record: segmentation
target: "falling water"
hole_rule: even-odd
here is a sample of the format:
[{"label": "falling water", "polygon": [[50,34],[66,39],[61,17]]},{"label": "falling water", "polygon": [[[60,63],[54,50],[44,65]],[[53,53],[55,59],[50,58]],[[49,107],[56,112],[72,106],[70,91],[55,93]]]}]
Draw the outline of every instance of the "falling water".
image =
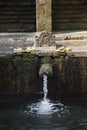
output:
[{"label": "falling water", "polygon": [[59,112],[58,114],[60,114],[58,116],[60,117],[62,113],[63,110],[63,114],[68,112],[67,109],[68,108],[59,102],[57,103],[54,102],[54,103],[49,99],[47,98],[48,92],[48,79],[47,75],[44,74],[43,77],[43,87],[42,85],[43,89],[43,99],[42,99],[35,103],[33,103],[27,106],[27,111],[24,111],[28,114],[32,114],[43,115],[50,115],[54,113]]},{"label": "falling water", "polygon": [[44,95],[43,99],[46,100],[47,98],[48,90],[47,86],[48,88],[47,84],[48,86],[47,81],[48,83],[47,77],[48,76],[44,74],[43,77],[43,91]]}]

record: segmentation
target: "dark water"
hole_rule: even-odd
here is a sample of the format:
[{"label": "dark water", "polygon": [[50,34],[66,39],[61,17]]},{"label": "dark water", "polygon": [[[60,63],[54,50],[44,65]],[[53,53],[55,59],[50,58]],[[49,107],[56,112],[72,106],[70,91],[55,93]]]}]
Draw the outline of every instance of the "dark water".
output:
[{"label": "dark water", "polygon": [[47,99],[44,101],[45,100],[38,98],[40,99],[34,98],[30,98],[29,101],[18,103],[12,102],[4,103],[0,103],[0,130],[87,130],[87,101],[83,99],[77,98],[65,98],[61,99],[57,98]]}]

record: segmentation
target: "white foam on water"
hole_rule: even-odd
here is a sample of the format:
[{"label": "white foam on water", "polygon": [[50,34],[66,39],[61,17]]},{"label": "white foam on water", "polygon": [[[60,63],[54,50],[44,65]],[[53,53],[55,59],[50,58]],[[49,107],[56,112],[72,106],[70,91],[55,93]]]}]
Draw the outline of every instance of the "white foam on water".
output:
[{"label": "white foam on water", "polygon": [[42,100],[35,103],[31,103],[33,104],[27,106],[27,110],[26,113],[29,114],[45,115],[50,115],[55,113],[58,112],[58,117],[60,118],[62,113],[63,114],[70,112],[66,110],[68,110],[66,106],[64,106],[64,104],[59,103],[61,102],[55,102],[57,103],[50,101],[51,100],[47,98],[48,92],[48,79],[47,75],[43,75],[43,93],[44,95]]}]

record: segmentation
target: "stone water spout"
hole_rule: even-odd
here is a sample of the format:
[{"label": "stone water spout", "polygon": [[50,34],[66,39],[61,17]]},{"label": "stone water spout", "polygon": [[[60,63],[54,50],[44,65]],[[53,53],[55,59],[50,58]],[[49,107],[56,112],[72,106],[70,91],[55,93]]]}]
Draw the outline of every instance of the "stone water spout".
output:
[{"label": "stone water spout", "polygon": [[48,75],[46,76],[51,77],[53,75],[53,71],[52,66],[51,64],[42,64],[39,71],[39,76],[42,77],[44,76],[42,75]]},{"label": "stone water spout", "polygon": [[52,65],[50,59],[51,61],[50,57],[45,57],[42,59],[42,63],[40,67],[39,74],[40,77],[43,77],[43,75],[48,75],[46,76],[51,77],[53,74],[53,70]]}]

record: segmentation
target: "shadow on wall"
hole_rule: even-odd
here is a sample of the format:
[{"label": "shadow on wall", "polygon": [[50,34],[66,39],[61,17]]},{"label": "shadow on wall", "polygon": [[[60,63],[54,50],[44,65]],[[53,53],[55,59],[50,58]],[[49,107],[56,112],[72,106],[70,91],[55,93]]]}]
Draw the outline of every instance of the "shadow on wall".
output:
[{"label": "shadow on wall", "polygon": [[87,91],[87,58],[73,58],[69,59],[71,58],[65,59],[56,59],[55,57],[53,64],[53,75],[52,77],[48,79],[49,93],[86,93]]}]

